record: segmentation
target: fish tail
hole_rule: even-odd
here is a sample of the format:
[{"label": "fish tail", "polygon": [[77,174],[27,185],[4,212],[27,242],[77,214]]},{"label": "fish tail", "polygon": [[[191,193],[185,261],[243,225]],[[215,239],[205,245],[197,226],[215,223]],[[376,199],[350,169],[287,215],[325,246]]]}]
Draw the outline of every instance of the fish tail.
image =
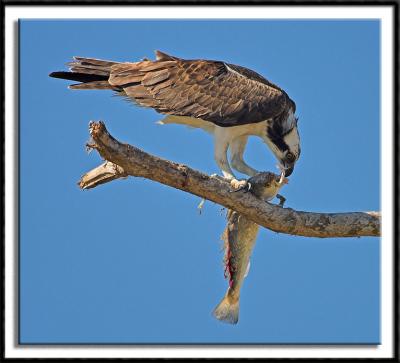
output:
[{"label": "fish tail", "polygon": [[239,298],[234,298],[227,293],[218,305],[213,312],[214,317],[224,322],[232,324],[236,324],[238,322],[239,312]]}]

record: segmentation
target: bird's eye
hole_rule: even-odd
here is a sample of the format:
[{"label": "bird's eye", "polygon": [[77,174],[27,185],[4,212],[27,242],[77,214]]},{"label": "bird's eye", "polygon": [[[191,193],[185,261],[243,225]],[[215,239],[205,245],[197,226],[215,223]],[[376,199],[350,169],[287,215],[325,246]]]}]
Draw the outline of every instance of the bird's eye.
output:
[{"label": "bird's eye", "polygon": [[285,157],[286,161],[291,162],[293,162],[295,159],[295,157],[293,153],[289,152],[288,152]]}]

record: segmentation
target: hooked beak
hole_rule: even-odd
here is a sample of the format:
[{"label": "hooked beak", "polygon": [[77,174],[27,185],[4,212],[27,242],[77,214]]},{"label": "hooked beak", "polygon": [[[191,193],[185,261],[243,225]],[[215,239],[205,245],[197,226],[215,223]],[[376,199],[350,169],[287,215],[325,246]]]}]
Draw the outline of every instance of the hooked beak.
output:
[{"label": "hooked beak", "polygon": [[285,177],[289,177],[292,173],[294,169],[294,165],[292,165],[288,167],[286,165],[285,168]]},{"label": "hooked beak", "polygon": [[278,167],[285,177],[288,177],[293,173],[296,161],[289,163],[291,162],[285,162],[287,161],[283,160],[278,163]]},{"label": "hooked beak", "polygon": [[294,168],[294,164],[286,164],[283,168],[285,172],[285,176],[287,177],[291,175],[293,172]]}]

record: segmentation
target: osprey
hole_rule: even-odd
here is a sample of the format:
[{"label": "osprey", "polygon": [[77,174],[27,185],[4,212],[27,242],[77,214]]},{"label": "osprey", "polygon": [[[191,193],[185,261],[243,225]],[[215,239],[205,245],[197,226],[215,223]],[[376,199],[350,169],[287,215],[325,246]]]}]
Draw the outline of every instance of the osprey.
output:
[{"label": "osprey", "polygon": [[[220,61],[206,60],[187,60],[156,51],[156,61],[145,59],[139,62],[129,62],[125,63],[80,57],[74,57],[74,61],[69,63],[70,72],[53,72],[49,76],[80,82],[69,86],[70,89],[106,89],[114,91],[140,106],[149,107],[167,116],[159,124],[182,124],[202,129],[214,135],[214,157],[225,178],[231,181],[233,187],[238,188],[244,185],[243,181],[239,182],[235,177],[231,167],[249,176],[253,176],[259,172],[248,165],[242,159],[249,135],[259,136],[269,147],[278,160],[283,173],[287,176],[291,174],[300,155],[300,142],[295,114],[296,106],[285,91],[250,69]],[[227,159],[227,150],[230,149],[230,165]]]}]

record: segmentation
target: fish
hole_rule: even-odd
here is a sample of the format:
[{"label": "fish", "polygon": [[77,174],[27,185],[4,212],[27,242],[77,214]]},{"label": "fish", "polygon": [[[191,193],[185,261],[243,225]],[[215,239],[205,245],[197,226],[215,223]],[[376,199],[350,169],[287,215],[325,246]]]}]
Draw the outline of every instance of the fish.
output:
[{"label": "fish", "polygon": [[[240,292],[244,279],[248,273],[250,265],[250,259],[257,237],[259,230],[259,225],[255,223],[243,215],[233,210],[229,209],[227,212],[227,225],[221,237],[224,243],[225,254],[224,255],[224,266],[225,264],[224,276],[228,279],[229,285],[225,295],[213,312],[214,317],[223,322],[233,324],[237,324],[239,317],[239,308]],[[248,181],[250,187],[249,191],[259,198],[268,202],[278,195],[278,193],[282,186],[288,183],[288,179],[284,177],[284,174],[279,175],[269,172],[263,172],[251,177]]]}]

